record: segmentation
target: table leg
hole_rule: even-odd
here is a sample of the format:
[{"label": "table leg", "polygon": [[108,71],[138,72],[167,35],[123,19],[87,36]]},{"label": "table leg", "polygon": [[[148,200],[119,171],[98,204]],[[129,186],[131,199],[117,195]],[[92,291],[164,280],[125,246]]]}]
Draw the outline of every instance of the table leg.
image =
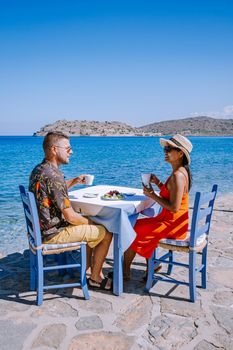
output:
[{"label": "table leg", "polygon": [[119,234],[114,234],[114,257],[113,255],[114,260],[113,279],[113,293],[118,296],[123,292],[123,254],[122,249],[119,248]]}]

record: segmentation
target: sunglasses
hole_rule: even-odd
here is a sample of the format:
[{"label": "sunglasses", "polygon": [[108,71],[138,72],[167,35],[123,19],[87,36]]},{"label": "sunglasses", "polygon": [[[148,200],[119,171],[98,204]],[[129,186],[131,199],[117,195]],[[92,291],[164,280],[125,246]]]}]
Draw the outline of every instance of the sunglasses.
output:
[{"label": "sunglasses", "polygon": [[70,146],[66,147],[55,145],[54,146],[56,147],[65,149],[67,152],[70,152],[72,149]]},{"label": "sunglasses", "polygon": [[181,151],[180,149],[175,147],[169,146],[165,146],[164,148],[164,152],[171,152],[172,150]]}]

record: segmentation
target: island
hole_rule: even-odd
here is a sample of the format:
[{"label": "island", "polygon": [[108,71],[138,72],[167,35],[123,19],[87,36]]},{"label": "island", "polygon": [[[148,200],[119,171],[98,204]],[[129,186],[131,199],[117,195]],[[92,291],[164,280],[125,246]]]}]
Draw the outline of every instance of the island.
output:
[{"label": "island", "polygon": [[233,136],[233,119],[219,119],[203,116],[172,120],[157,122],[139,127],[134,127],[122,122],[114,121],[108,121],[102,122],[98,121],[78,120],[69,121],[65,119],[56,121],[54,123],[43,126],[40,130],[35,132],[33,136],[43,136],[52,131],[60,131],[71,136],[154,136],[169,135],[178,133],[187,136]]}]

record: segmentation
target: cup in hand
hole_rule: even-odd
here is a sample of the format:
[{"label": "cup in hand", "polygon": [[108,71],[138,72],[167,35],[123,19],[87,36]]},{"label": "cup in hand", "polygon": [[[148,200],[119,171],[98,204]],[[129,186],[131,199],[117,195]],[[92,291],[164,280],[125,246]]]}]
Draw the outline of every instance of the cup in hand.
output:
[{"label": "cup in hand", "polygon": [[92,185],[92,184],[94,180],[94,175],[88,174],[86,175],[85,176],[85,184],[88,185]]},{"label": "cup in hand", "polygon": [[143,186],[150,187],[150,183],[151,173],[145,174],[147,173],[143,173],[144,174],[141,174],[142,183],[145,185]]}]

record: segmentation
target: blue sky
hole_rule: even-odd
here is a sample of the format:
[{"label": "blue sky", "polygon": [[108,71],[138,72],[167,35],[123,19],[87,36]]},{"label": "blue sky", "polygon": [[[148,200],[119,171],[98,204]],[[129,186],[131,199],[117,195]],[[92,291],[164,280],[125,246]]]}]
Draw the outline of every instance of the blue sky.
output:
[{"label": "blue sky", "polygon": [[116,120],[139,126],[157,121],[173,119],[205,114],[216,117],[233,118],[233,1],[177,0],[165,1],[119,1],[58,1],[23,1],[0,0],[0,135],[29,135],[44,125],[60,119],[74,120],[79,119],[106,121]]}]

